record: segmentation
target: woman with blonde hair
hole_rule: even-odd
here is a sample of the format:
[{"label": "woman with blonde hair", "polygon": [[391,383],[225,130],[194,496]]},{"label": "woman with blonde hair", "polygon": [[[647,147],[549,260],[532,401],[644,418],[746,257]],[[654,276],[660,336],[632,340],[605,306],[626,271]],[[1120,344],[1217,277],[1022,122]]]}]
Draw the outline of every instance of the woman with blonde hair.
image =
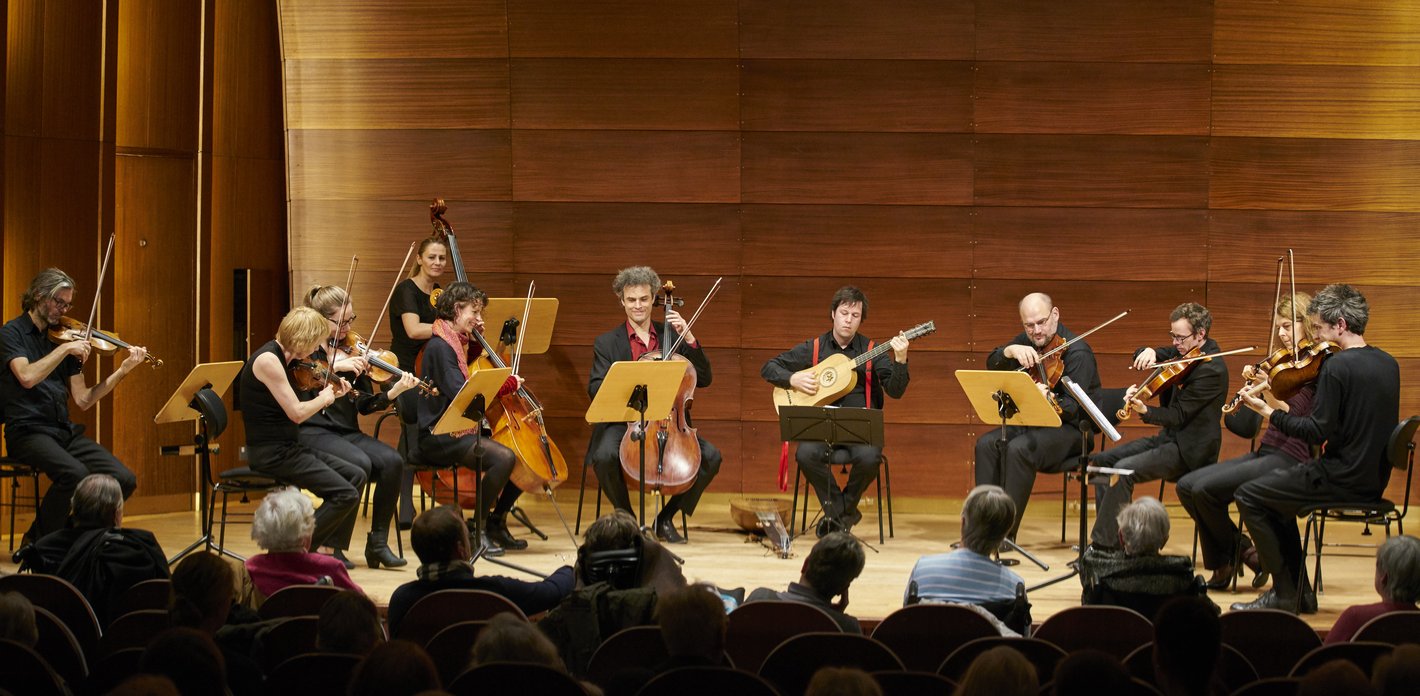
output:
[{"label": "woman with blonde hair", "polygon": [[[423,239],[418,245],[414,272],[396,285],[391,296],[389,312],[390,347],[403,369],[414,370],[417,356],[433,334],[433,324],[436,318],[433,298],[435,291],[442,291],[438,280],[444,273],[449,263],[449,251],[446,238],[437,230],[433,236]],[[412,493],[414,477],[413,469],[406,469],[401,479],[399,513],[401,528],[408,528],[415,515]],[[413,411],[414,403],[407,397],[399,401],[399,408]]]}]

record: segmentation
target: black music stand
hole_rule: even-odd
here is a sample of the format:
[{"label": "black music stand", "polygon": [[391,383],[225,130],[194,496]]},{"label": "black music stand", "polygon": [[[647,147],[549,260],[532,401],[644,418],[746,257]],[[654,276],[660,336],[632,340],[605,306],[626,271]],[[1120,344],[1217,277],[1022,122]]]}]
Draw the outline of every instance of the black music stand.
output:
[{"label": "black music stand", "polygon": [[[221,450],[213,441],[223,433],[228,423],[227,412],[221,397],[228,389],[245,364],[241,361],[224,362],[199,364],[194,366],[153,419],[155,424],[171,423],[194,420],[198,421],[198,432],[193,438],[193,446],[160,446],[160,454],[167,456],[185,456],[195,454],[199,456],[205,485],[199,487],[199,501],[202,536],[167,561],[172,565],[200,547],[210,550],[216,546],[212,543],[211,528],[212,523],[208,502],[214,483],[210,454]],[[220,549],[222,553],[238,558],[236,554]]]},{"label": "black music stand", "polygon": [[665,419],[669,415],[675,396],[686,373],[685,363],[677,361],[645,361],[619,361],[612,364],[585,416],[588,423],[630,423],[629,427],[638,428],[640,433],[633,431],[632,438],[638,443],[639,465],[639,517],[642,530],[647,530],[645,504],[646,446],[645,437],[637,435],[644,432],[649,421]]},{"label": "black music stand", "polygon": [[[883,412],[879,409],[782,405],[778,411],[782,441],[805,442],[822,442],[828,446],[826,464],[830,465],[834,445],[858,444],[878,446],[881,450],[884,443]],[[820,501],[823,506],[827,506],[827,501]],[[792,518],[789,527],[794,527]]]}]

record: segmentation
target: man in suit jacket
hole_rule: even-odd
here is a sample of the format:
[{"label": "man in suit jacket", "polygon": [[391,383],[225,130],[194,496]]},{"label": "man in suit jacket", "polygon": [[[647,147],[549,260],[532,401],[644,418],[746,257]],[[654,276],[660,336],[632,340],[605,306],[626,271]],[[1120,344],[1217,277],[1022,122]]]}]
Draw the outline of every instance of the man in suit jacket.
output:
[{"label": "man in suit jacket", "polygon": [[[711,366],[700,344],[681,315],[670,307],[666,307],[666,330],[651,320],[654,301],[661,284],[658,274],[646,265],[621,269],[614,280],[613,289],[626,315],[625,321],[597,338],[594,343],[594,358],[588,386],[589,396],[595,397],[612,364],[618,361],[636,360],[649,351],[667,349],[676,342],[677,334],[683,337],[676,352],[686,358],[696,371],[696,388],[708,387],[712,380]],[[593,467],[597,474],[601,489],[615,508],[634,514],[621,470],[620,445],[628,425],[623,423],[597,424],[593,431],[584,464]],[[722,454],[704,438],[698,438],[701,455],[699,469],[694,481],[687,491],[670,497],[655,520],[654,527],[657,538],[668,543],[686,543],[674,525],[675,514],[681,511],[692,515],[703,492],[719,470]],[[646,446],[649,452],[656,444],[648,439]]]}]

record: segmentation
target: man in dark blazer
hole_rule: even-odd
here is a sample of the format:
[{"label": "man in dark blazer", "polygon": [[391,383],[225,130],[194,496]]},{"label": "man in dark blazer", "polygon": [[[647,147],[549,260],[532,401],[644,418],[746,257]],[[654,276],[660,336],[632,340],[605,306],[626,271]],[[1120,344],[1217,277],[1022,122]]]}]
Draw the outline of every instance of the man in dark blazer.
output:
[{"label": "man in dark blazer", "polygon": [[[1104,549],[1116,549],[1119,545],[1117,518],[1120,510],[1131,502],[1134,484],[1162,479],[1176,481],[1186,473],[1216,462],[1221,443],[1221,408],[1227,395],[1228,373],[1222,358],[1193,362],[1182,379],[1159,394],[1160,406],[1151,408],[1136,396],[1137,384],[1126,390],[1125,402],[1146,423],[1161,426],[1160,433],[1094,454],[1091,459],[1093,465],[1132,470],[1131,476],[1101,477],[1096,482],[1097,517],[1091,536],[1092,545]],[[1210,337],[1211,313],[1204,307],[1192,302],[1179,305],[1170,315],[1172,346],[1157,348],[1142,348],[1136,351],[1133,368],[1150,371],[1157,363],[1177,359],[1197,349],[1203,354],[1220,353],[1219,345]]]},{"label": "man in dark blazer", "polygon": [[[677,335],[684,336],[675,352],[685,357],[696,371],[696,388],[706,388],[712,381],[711,366],[702,348],[683,317],[671,307],[667,307],[665,326],[652,321],[652,310],[661,282],[657,273],[646,265],[621,269],[614,280],[613,290],[626,315],[626,321],[595,339],[593,364],[587,391],[594,399],[613,362],[637,360],[645,353],[668,348],[676,342]],[[584,464],[595,469],[602,491],[614,507],[634,515],[627,486],[621,470],[620,445],[628,426],[623,423],[603,423],[594,427]],[[695,480],[687,491],[669,497],[653,525],[657,538],[668,543],[686,543],[674,525],[675,515],[681,511],[692,515],[703,492],[719,470],[722,454],[704,438],[698,438],[701,462]],[[646,443],[648,451],[656,445],[649,439]]]}]

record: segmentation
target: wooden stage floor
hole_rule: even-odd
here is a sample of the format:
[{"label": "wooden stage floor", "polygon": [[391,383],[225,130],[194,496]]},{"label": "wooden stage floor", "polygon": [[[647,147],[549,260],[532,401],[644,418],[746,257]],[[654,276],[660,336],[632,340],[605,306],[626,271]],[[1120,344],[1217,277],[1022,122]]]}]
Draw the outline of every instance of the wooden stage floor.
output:
[{"label": "wooden stage floor", "polygon": [[[855,531],[878,551],[869,551],[864,573],[852,586],[849,613],[865,619],[879,619],[901,606],[907,577],[920,555],[945,552],[960,535],[959,501],[898,499],[894,537],[877,544],[876,510],[866,506],[864,520]],[[812,534],[795,541],[793,559],[780,559],[734,526],[729,513],[729,495],[707,495],[690,524],[691,544],[672,548],[685,559],[685,575],[692,580],[709,582],[727,588],[781,587],[798,578],[802,560],[814,542]],[[1324,563],[1325,592],[1320,596],[1320,613],[1304,617],[1315,629],[1328,630],[1342,609],[1351,605],[1378,601],[1373,585],[1374,555],[1373,548],[1328,547]],[[1024,560],[1015,568],[1029,587],[1068,572],[1079,519],[1073,516],[1068,531],[1070,542],[1060,543],[1059,500],[1037,495],[1039,501],[1029,509],[1020,537],[1026,550],[1050,566],[1045,571]],[[507,554],[504,559],[544,573],[573,562],[576,553],[551,504],[524,496],[524,507],[533,521],[551,538],[543,542],[514,524],[514,534],[531,542],[528,550]],[[351,576],[380,606],[396,587],[415,578],[414,568],[417,562],[405,535],[405,551],[412,564],[401,569],[372,570],[364,566],[362,552],[369,521],[359,521],[349,556],[359,564]],[[127,517],[127,525],[154,531],[167,554],[173,554],[198,537],[200,522],[194,512]],[[1073,578],[1029,593],[1037,623],[1059,610],[1079,604],[1079,579]],[[1192,522],[1180,507],[1169,505],[1173,531],[1167,551],[1187,555],[1191,549]],[[1328,530],[1328,542],[1372,544],[1384,539],[1384,529],[1376,528],[1372,537],[1362,537],[1360,525],[1332,525]],[[245,521],[228,526],[229,547],[245,556],[257,551]],[[1234,601],[1247,601],[1256,596],[1247,574],[1236,593],[1214,592],[1213,599],[1225,609]],[[480,560],[479,574],[523,575]],[[561,507],[570,518],[575,511],[574,496],[563,492]],[[15,567],[4,553],[0,571],[14,572]]]}]

